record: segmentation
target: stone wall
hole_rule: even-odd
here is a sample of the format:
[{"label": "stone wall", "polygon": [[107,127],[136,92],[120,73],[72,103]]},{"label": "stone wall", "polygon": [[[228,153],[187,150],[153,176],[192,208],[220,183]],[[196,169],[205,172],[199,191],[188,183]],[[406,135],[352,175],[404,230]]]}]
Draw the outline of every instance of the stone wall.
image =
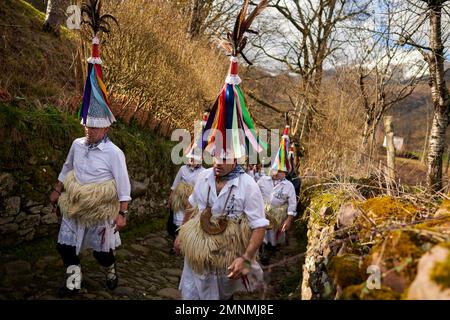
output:
[{"label": "stone wall", "polygon": [[[52,206],[47,199],[51,191],[52,184],[48,186],[48,193],[42,197],[43,201],[36,201],[29,199],[23,194],[17,193],[19,181],[10,173],[0,172],[0,243],[4,246],[12,245],[37,238],[47,236],[58,230],[58,218],[55,213],[52,213]],[[166,214],[167,193],[168,185],[161,186],[158,177],[154,171],[153,174],[144,168],[132,165],[128,168],[132,186],[132,201],[129,208],[130,215],[129,222],[135,217],[144,217],[148,216],[154,218],[161,217]]]}]

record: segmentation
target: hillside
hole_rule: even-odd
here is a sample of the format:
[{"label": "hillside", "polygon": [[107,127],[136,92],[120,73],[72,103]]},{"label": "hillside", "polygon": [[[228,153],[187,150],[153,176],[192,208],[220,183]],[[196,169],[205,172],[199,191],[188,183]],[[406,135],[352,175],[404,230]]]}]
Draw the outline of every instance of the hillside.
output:
[{"label": "hillside", "polygon": [[63,31],[62,36],[58,38],[46,33],[42,32],[42,23],[45,15],[23,0],[5,0],[0,3],[0,15],[2,19],[0,26],[0,76],[0,90],[6,91],[13,97],[19,97],[31,100],[38,100],[41,104],[49,102],[64,106],[69,96],[74,94],[74,81],[73,72],[71,68],[75,46],[73,36],[67,32]]}]

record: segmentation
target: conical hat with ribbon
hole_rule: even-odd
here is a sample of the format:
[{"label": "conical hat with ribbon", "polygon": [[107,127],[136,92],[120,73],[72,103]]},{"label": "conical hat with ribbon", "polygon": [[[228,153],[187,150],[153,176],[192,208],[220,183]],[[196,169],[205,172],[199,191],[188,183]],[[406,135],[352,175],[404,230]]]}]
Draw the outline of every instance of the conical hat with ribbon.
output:
[{"label": "conical hat with ribbon", "polygon": [[292,164],[289,160],[289,127],[287,124],[284,129],[282,137],[280,141],[280,146],[277,153],[271,168],[272,170],[279,171],[289,172],[292,168]]},{"label": "conical hat with ribbon", "polygon": [[258,142],[255,127],[248,111],[243,93],[239,85],[242,81],[238,74],[238,55],[240,54],[245,60],[251,64],[242,52],[248,39],[244,35],[257,15],[267,6],[267,0],[261,1],[251,13],[247,16],[249,4],[249,0],[245,0],[242,8],[236,20],[233,33],[228,33],[227,39],[221,42],[222,47],[227,51],[230,56],[230,67],[226,78],[225,83],[212,108],[203,131],[203,139],[202,148],[223,159],[238,159],[242,158],[246,155],[250,145],[257,152],[261,152],[266,146]]},{"label": "conical hat with ribbon", "polygon": [[102,61],[100,57],[100,33],[110,33],[110,26],[107,20],[112,20],[117,23],[117,20],[112,16],[108,14],[101,15],[101,0],[90,0],[83,4],[81,10],[84,18],[83,23],[89,24],[93,31],[92,48],[92,56],[87,60],[88,64],[87,76],[84,91],[82,105],[79,114],[82,124],[87,127],[98,128],[104,128],[108,127],[116,120],[110,108],[110,104],[107,97],[106,87],[103,81],[102,69],[101,68]]}]

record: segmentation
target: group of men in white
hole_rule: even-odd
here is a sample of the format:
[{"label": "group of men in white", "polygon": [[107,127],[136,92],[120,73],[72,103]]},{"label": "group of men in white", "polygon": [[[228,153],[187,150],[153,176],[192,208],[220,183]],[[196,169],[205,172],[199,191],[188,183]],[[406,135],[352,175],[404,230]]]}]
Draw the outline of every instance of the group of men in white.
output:
[{"label": "group of men in white", "polygon": [[[174,251],[186,255],[179,287],[183,299],[195,300],[200,299],[218,299],[225,300],[232,299],[235,292],[243,290],[252,291],[263,283],[263,271],[261,265],[268,265],[271,255],[286,241],[286,231],[290,229],[297,214],[297,194],[293,183],[286,178],[288,173],[293,171],[293,163],[285,165],[292,157],[286,152],[281,161],[277,158],[269,169],[259,165],[246,165],[244,170],[234,158],[228,170],[225,164],[217,162],[218,158],[214,156],[214,166],[208,169],[203,167],[201,157],[197,157],[191,152],[187,154],[188,162],[179,169],[172,186],[168,201],[168,207],[172,211],[168,222],[168,231],[174,239]],[[229,219],[245,215],[252,234],[250,241],[237,251],[238,256],[231,259],[232,263],[222,271],[218,268],[196,270],[194,266],[203,247],[189,248],[189,245],[200,243],[206,237],[198,236],[191,243],[186,233],[203,232],[186,226],[184,234],[179,234],[188,221],[195,220],[195,215],[192,211],[194,207],[202,213],[209,205],[212,209],[212,216],[226,215]],[[213,254],[203,257],[211,265],[214,259],[221,259]],[[241,264],[240,258],[248,267],[238,267],[233,275],[234,266]],[[224,254],[233,248],[216,248]],[[263,240],[257,241],[257,233]],[[239,229],[236,234],[245,233]],[[218,157],[225,161],[228,157]],[[198,214],[200,221],[202,215]]]}]

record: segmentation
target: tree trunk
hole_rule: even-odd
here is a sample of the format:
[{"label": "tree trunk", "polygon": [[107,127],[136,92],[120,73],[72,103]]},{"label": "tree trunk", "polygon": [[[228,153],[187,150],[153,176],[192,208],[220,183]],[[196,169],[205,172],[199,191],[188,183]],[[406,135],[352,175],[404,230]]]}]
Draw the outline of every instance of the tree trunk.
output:
[{"label": "tree trunk", "polygon": [[191,9],[191,14],[189,26],[189,33],[192,39],[197,38],[201,35],[202,29],[205,21],[209,13],[213,0],[192,0]]},{"label": "tree trunk", "polygon": [[430,24],[430,46],[432,50],[428,55],[426,59],[429,67],[430,75],[430,82],[433,106],[434,111],[429,143],[427,179],[428,188],[433,191],[439,191],[442,187],[442,162],[445,145],[445,136],[446,130],[449,124],[449,95],[444,76],[444,58],[443,54],[444,48],[442,42],[442,34],[441,17],[442,9],[441,5],[435,4],[429,4]]},{"label": "tree trunk", "polygon": [[428,168],[427,176],[428,178],[428,185],[431,190],[437,191],[442,189],[442,164],[443,156],[445,145],[445,135],[447,126],[449,122],[448,115],[440,113],[435,111],[431,130],[431,134],[429,143],[428,164],[427,162]]},{"label": "tree trunk", "polygon": [[45,21],[42,29],[46,32],[52,32],[58,35],[60,27],[64,23],[65,13],[67,8],[69,4],[69,0],[48,0]]},{"label": "tree trunk", "polygon": [[389,195],[395,182],[395,153],[394,138],[394,134],[392,122],[392,116],[386,116],[384,120],[385,131],[387,143],[387,178],[386,178]]}]

